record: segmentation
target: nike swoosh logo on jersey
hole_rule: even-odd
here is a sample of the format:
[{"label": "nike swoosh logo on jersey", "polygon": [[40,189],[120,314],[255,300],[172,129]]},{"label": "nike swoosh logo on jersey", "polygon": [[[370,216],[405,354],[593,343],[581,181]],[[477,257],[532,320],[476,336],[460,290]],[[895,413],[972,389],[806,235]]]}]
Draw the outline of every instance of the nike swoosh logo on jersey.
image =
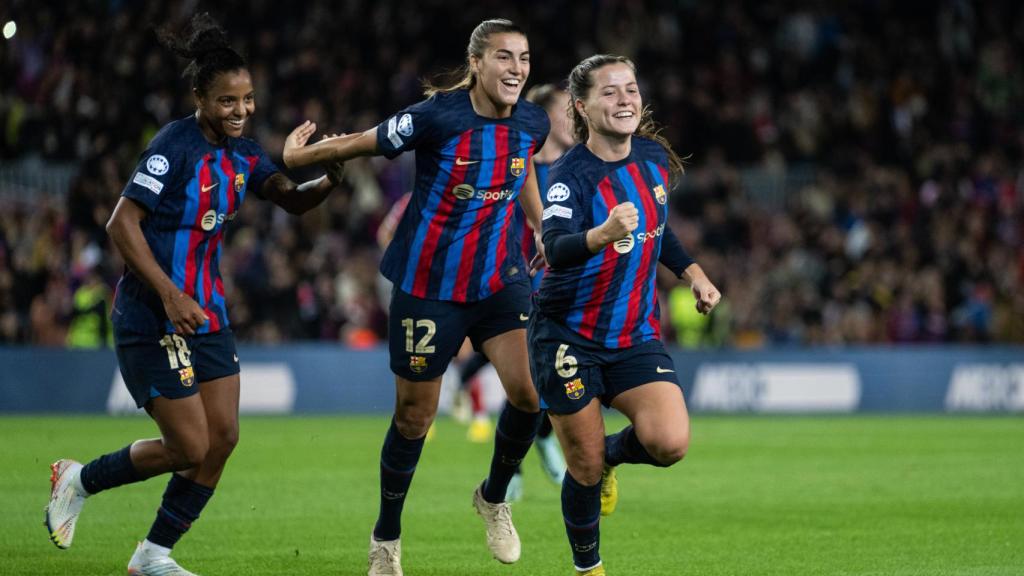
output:
[{"label": "nike swoosh logo on jersey", "polygon": [[213,189],[214,188],[219,185],[219,181],[218,183],[215,183],[208,186],[202,186],[201,189],[202,193],[206,193]]},{"label": "nike swoosh logo on jersey", "polygon": [[656,368],[656,372],[660,374],[667,373],[672,373],[675,371],[671,369],[666,369],[659,366],[657,367]]},{"label": "nike swoosh logo on jersey", "polygon": [[458,166],[465,166],[475,164],[481,162],[479,161],[474,161],[464,160],[460,157],[456,157],[455,164]]}]

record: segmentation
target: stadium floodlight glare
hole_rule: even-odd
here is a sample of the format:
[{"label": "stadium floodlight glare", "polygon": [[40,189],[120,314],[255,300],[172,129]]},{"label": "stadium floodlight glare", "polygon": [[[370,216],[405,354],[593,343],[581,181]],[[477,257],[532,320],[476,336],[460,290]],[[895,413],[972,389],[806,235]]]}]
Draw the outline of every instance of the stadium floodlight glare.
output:
[{"label": "stadium floodlight glare", "polygon": [[8,40],[12,38],[16,34],[17,28],[16,24],[13,20],[5,22],[3,29],[3,34],[4,38]]}]

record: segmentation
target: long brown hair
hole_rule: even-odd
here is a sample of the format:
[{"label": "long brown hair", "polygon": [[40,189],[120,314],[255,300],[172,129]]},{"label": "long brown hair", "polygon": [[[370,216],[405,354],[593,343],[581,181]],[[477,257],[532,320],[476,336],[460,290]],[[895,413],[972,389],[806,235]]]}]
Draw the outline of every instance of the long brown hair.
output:
[{"label": "long brown hair", "polygon": [[[636,76],[636,65],[626,56],[599,54],[588,57],[574,67],[568,78],[568,89],[570,96],[569,113],[573,123],[573,136],[576,141],[585,144],[590,135],[586,119],[579,112],[574,105],[577,100],[586,100],[594,84],[593,73],[605,66],[618,63],[627,64]],[[669,158],[670,178],[676,178],[684,172],[684,162],[673,149],[665,137],[661,135],[661,127],[653,120],[651,107],[645,105],[641,112],[640,124],[634,134],[653,140],[663,147]]]},{"label": "long brown hair", "polygon": [[501,33],[514,33],[526,36],[525,32],[518,25],[507,19],[490,19],[482,22],[472,31],[466,52],[466,62],[454,71],[442,76],[447,82],[443,81],[437,84],[428,79],[423,82],[424,94],[428,98],[438,93],[444,93],[464,89],[472,89],[476,82],[476,77],[470,66],[470,57],[482,58],[487,47],[491,35]]}]

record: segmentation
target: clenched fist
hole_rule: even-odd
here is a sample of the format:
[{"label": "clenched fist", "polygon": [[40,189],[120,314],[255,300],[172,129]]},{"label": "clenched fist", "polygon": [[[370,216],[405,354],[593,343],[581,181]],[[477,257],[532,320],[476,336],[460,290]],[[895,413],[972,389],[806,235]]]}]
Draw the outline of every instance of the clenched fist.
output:
[{"label": "clenched fist", "polygon": [[638,227],[639,219],[639,214],[637,209],[633,203],[629,202],[616,205],[612,208],[607,219],[599,228],[602,243],[607,244],[622,239]]}]

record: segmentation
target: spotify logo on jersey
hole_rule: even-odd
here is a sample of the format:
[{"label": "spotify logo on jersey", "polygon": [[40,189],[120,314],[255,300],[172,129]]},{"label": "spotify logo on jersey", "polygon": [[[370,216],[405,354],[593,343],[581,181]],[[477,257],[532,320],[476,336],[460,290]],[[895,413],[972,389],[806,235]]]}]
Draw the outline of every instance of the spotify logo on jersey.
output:
[{"label": "spotify logo on jersey", "polygon": [[475,190],[471,185],[465,184],[461,184],[454,187],[452,191],[455,196],[460,199],[465,200],[471,199],[473,197]]},{"label": "spotify logo on jersey", "polygon": [[210,209],[203,216],[201,222],[201,226],[204,231],[211,231],[216,225],[218,219],[216,210]]},{"label": "spotify logo on jersey", "polygon": [[613,243],[613,249],[620,254],[625,254],[631,251],[635,243],[634,236],[631,234],[619,240],[618,240]]}]

